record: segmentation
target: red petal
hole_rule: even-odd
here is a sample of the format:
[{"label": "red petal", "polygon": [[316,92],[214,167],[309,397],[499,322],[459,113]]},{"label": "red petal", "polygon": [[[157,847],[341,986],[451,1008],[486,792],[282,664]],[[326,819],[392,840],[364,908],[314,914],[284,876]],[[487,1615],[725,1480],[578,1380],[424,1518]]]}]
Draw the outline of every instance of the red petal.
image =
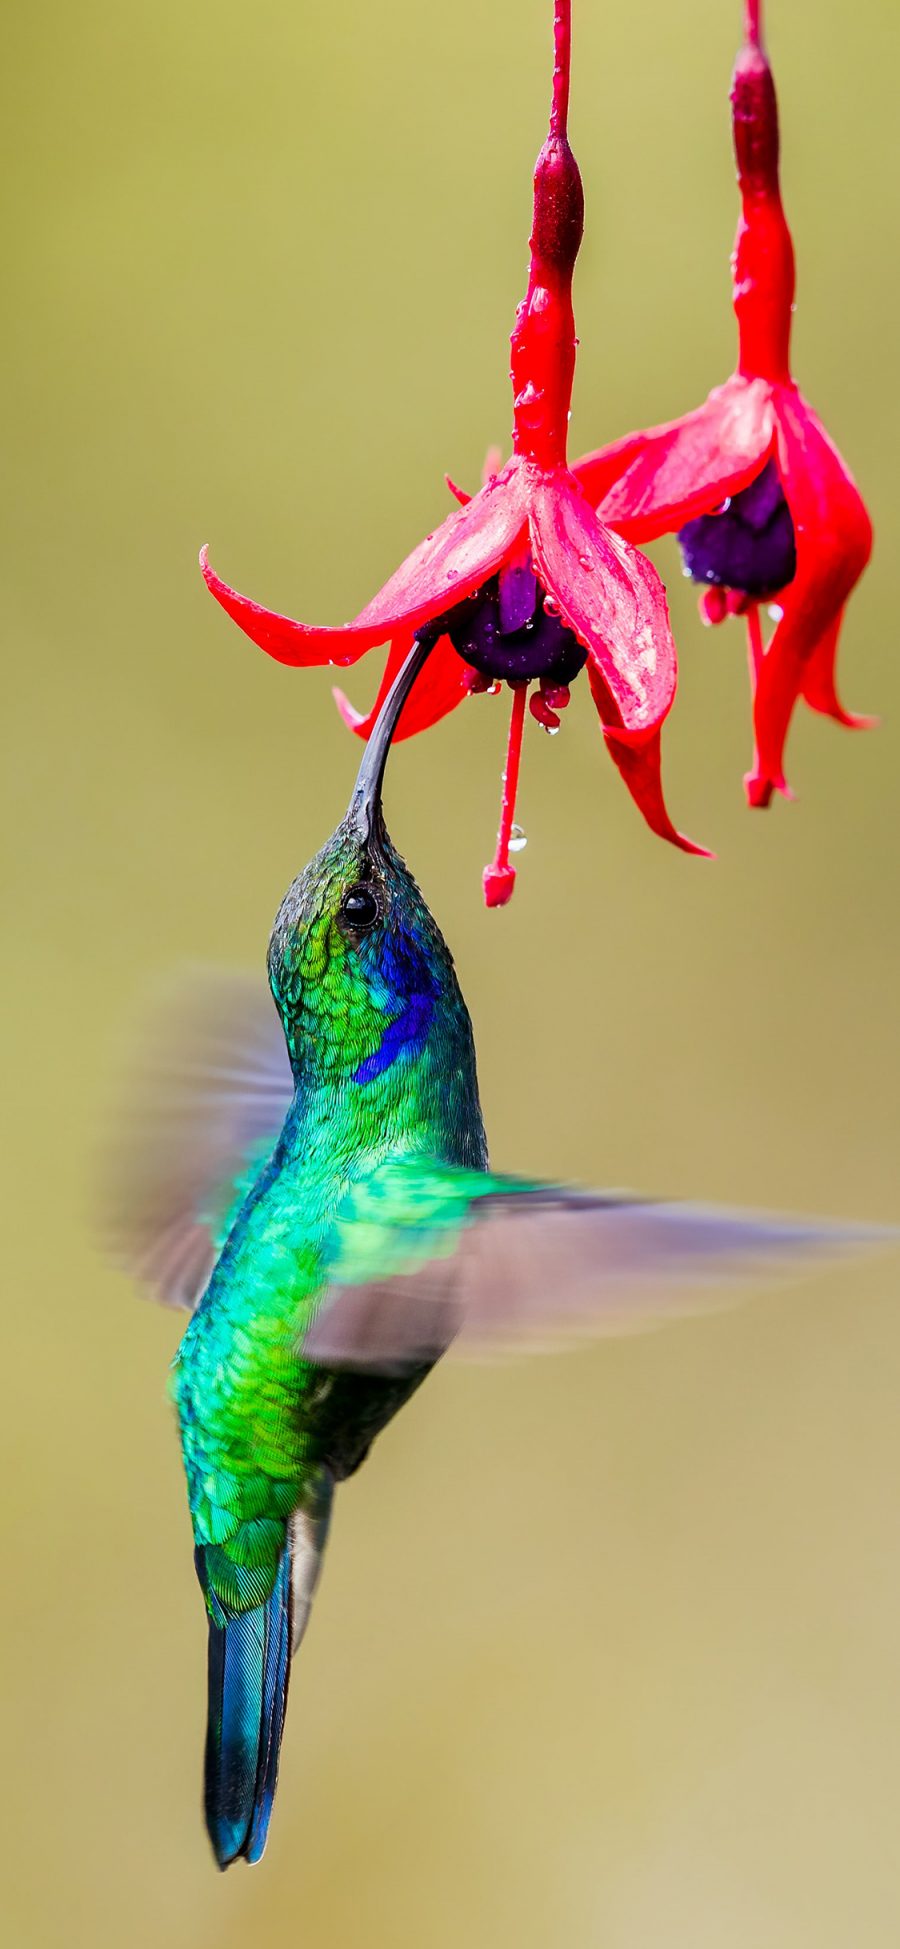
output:
[{"label": "red petal", "polygon": [[600,504],[615,483],[619,481],[632,462],[662,429],[657,428],[631,433],[600,449],[595,450],[572,464],[571,469],[587,499],[596,507]]},{"label": "red petal", "polygon": [[493,572],[521,534],[527,518],[525,470],[513,462],[503,474],[489,482],[467,505],[454,512],[409,555],[385,586],[354,620],[351,630],[381,630],[381,641],[403,621],[413,627],[442,612],[475,589]]},{"label": "red petal", "polygon": [[[624,467],[597,506],[603,521],[634,541],[648,540],[681,527],[687,520],[712,509],[745,486],[759,473],[771,446],[774,427],[771,388],[767,382],[734,375],[722,386],[715,389],[701,407],[677,420],[618,443]],[[591,457],[575,470],[580,481],[604,482],[603,453]],[[628,462],[630,444],[634,455]]]},{"label": "red petal", "polygon": [[460,506],[466,506],[471,502],[472,496],[468,491],[463,489],[455,483],[449,473],[445,473],[444,477],[447,488]]},{"label": "red petal", "polygon": [[[396,743],[434,725],[469,695],[465,681],[466,666],[457,654],[447,636],[441,636],[431,652],[402,710],[392,741]],[[392,642],[384,672],[374,704],[367,715],[357,712],[341,690],[335,687],[333,694],[340,713],[348,727],[365,740],[370,736],[382,704],[408,655],[412,640],[411,635],[401,635]]]},{"label": "red petal", "polygon": [[676,679],[676,660],[663,585],[651,563],[621,538],[602,527],[570,474],[562,470],[537,480],[531,495],[530,522],[534,556],[544,588],[557,602],[562,619],[587,648],[615,702],[624,729],[646,736],[661,721],[673,702]]},{"label": "red petal", "polygon": [[277,660],[291,665],[350,664],[368,649],[391,639],[402,625],[411,632],[477,588],[492,573],[522,531],[526,517],[524,470],[513,463],[502,475],[479,492],[468,505],[450,514],[437,530],[418,546],[352,624],[335,628],[310,627],[266,609],[228,587],[209,566],[204,548],[200,563],[208,586],[221,605],[256,643]]},{"label": "red petal", "polygon": [[805,702],[815,711],[832,718],[848,729],[875,729],[881,720],[876,716],[851,713],[841,703],[835,686],[835,664],[838,639],[843,616],[843,608],[833,623],[820,640],[807,663],[802,692]]},{"label": "red petal", "polygon": [[349,664],[380,640],[377,631],[355,638],[339,628],[327,630],[311,629],[276,612],[272,612],[234,590],[221,579],[209,564],[207,546],[200,551],[200,565],[207,586],[221,606],[257,645],[279,662],[308,667],[331,662]]},{"label": "red petal", "polygon": [[685,852],[708,858],[715,856],[676,829],[668,813],[663,794],[661,775],[661,731],[658,726],[648,738],[638,743],[618,734],[615,727],[616,711],[612,700],[595,668],[589,662],[588,673],[592,694],[602,723],[607,747],[632,797],[652,831]]},{"label": "red petal", "polygon": [[793,519],[797,546],[797,570],[793,581],[780,598],[784,613],[774,632],[759,670],[754,716],[758,756],[746,784],[751,803],[763,803],[772,790],[784,790],[783,753],[795,701],[809,687],[809,702],[847,720],[834,693],[833,667],[842,610],[871,553],[872,532],[868,514],[851,475],[813,411],[794,387],[782,387],[777,392],[778,464]]}]

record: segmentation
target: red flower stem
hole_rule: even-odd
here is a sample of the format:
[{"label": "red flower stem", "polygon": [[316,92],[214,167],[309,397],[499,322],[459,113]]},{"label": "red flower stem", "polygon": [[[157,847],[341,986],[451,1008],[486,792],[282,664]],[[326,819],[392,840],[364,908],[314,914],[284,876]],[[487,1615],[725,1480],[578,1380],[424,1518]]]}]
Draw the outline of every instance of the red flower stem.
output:
[{"label": "red flower stem", "polygon": [[762,0],[743,0],[744,38],[736,59],[731,92],[733,134],[741,208],[732,262],[732,296],[739,332],[739,371],[744,377],[766,379],[777,384],[790,383],[790,341],[795,279],[793,246],[780,195],[778,110],[774,81],[762,41]]},{"label": "red flower stem", "polygon": [[567,138],[571,47],[571,0],[554,0],[554,60],[549,132],[537,158],[533,182],[534,191],[528,287],[511,336],[511,366],[514,406],[513,446],[515,454],[546,470],[565,464],[576,343],[572,299],[572,278],[583,229],[583,193],[580,175]]},{"label": "red flower stem", "polygon": [[744,0],[744,38],[746,43],[755,48],[761,47],[762,41],[762,23],[761,19],[762,5],[762,0]]},{"label": "red flower stem", "polygon": [[494,859],[484,872],[484,889],[487,906],[505,905],[512,895],[516,870],[510,865],[509,850],[515,811],[528,686],[525,681],[512,684],[513,697],[505,767],[498,838]]},{"label": "red flower stem", "polygon": [[555,0],[554,15],[554,65],[552,103],[549,130],[551,136],[564,138],[567,134],[567,122],[569,102],[571,54],[571,0]]}]

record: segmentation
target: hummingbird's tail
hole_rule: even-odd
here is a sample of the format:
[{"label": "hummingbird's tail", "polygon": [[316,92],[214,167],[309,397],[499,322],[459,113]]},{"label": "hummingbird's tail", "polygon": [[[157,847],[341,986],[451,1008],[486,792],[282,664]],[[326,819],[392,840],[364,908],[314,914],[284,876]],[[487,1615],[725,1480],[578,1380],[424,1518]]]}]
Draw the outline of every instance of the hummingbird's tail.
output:
[{"label": "hummingbird's tail", "polygon": [[[303,1636],[320,1570],[329,1521],[334,1479],[327,1475],[314,1510],[298,1510],[292,1518],[270,1596],[263,1606],[229,1617],[222,1625],[209,1618],[208,1665],[208,1719],[205,1759],[205,1812],[208,1831],[219,1866],[224,1869],[241,1857],[254,1864],[263,1855],[276,1788],[292,1655]],[[205,1585],[202,1552],[198,1552],[200,1580]]]}]

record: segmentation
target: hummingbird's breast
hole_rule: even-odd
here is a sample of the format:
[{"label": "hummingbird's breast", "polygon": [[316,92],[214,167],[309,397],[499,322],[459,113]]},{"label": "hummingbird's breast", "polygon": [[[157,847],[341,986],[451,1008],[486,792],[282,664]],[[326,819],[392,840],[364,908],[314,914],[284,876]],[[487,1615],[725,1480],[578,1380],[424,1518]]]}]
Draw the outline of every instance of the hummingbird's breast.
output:
[{"label": "hummingbird's breast", "polygon": [[410,1149],[468,1168],[485,1169],[487,1160],[469,1019],[460,995],[457,1005],[431,1007],[421,1035],[410,1036],[410,1013],[377,1062],[337,1086],[299,1088],[275,1151],[238,1213],[176,1359],[174,1386],[197,1543],[226,1542],[254,1522],[284,1521],[324,1463],[341,1477],[358,1467],[374,1438],[425,1377],[427,1366],[403,1379],[329,1371],[302,1358],[302,1343],[328,1288],[328,1245],[350,1184],[376,1174],[387,1158]]}]

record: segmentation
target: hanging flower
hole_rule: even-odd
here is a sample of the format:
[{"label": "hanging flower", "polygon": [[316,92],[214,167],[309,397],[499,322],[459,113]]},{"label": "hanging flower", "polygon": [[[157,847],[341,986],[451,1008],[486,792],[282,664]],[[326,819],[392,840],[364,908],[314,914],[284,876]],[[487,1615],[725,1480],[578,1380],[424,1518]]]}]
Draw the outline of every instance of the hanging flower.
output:
[{"label": "hanging flower", "polygon": [[[875,721],[850,715],[840,703],[835,686],[835,658],[844,605],[868,561],[873,533],[865,506],[845,464],[791,377],[789,355],[795,281],[793,247],[780,196],[778,113],[772,73],[761,41],[761,0],[746,0],[744,39],[734,71],[731,100],[741,211],[732,263],[733,301],[739,332],[738,370],[700,408],[671,423],[631,435],[585,460],[575,471],[605,521],[634,542],[677,531],[687,574],[706,587],[700,603],[703,620],[713,625],[734,614],[746,616],[757,750],[745,783],[751,805],[768,805],[774,790],[789,795],[784,774],[784,745],[796,699],[854,729]],[[764,645],[760,609],[769,604],[776,624],[769,642]]]},{"label": "hanging flower", "polygon": [[[565,460],[576,341],[570,288],[584,223],[581,178],[567,139],[571,0],[555,0],[555,62],[549,134],[536,163],[529,282],[511,338],[514,405],[513,455],[480,489],[419,545],[361,613],[344,628],[313,628],[266,610],[225,585],[201,555],[204,576],[213,595],[253,640],[277,660],[296,665],[350,664],[376,645],[390,644],[381,699],[416,639],[431,638],[431,653],[401,717],[400,737],[435,723],[469,693],[507,682],[514,693],[497,853],[483,880],[489,906],[507,902],[516,876],[509,858],[521,742],[529,687],[531,712],[548,730],[556,730],[572,681],[585,666],[609,751],[644,817],[655,832],[687,851],[701,851],[671,824],[662,793],[660,731],[676,690],[676,662],[663,586],[650,561],[601,523]],[[366,736],[374,717],[361,718],[341,699],[344,715]]]}]

